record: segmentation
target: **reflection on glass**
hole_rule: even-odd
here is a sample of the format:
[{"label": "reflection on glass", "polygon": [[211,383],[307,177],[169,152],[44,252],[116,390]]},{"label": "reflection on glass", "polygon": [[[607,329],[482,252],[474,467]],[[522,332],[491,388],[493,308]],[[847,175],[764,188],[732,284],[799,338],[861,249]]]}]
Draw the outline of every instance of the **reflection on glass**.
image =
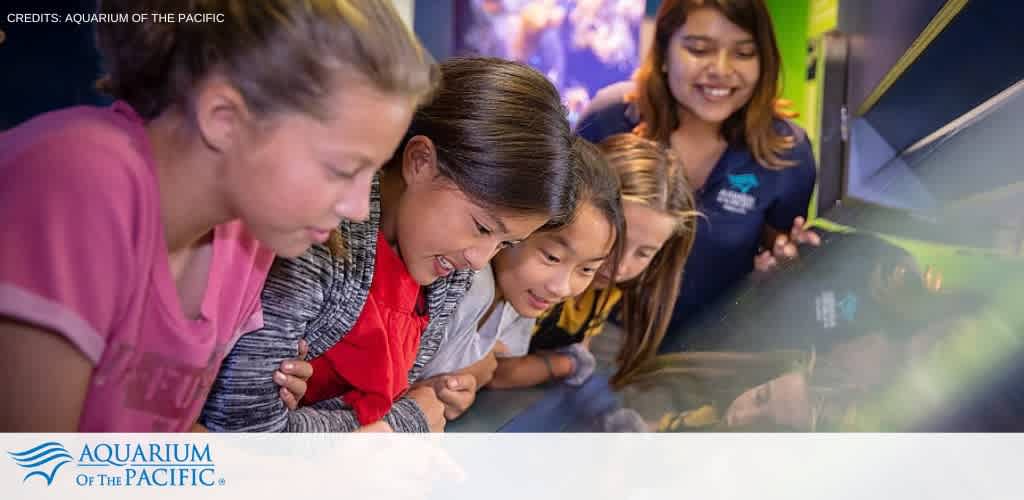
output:
[{"label": "reflection on glass", "polygon": [[[699,326],[701,338],[692,340],[701,350],[663,355],[644,366],[622,393],[624,406],[638,411],[650,430],[669,432],[720,431],[776,431],[913,430],[962,408],[965,394],[979,394],[1023,354],[1024,316],[1015,305],[1024,294],[1024,268],[1019,261],[1001,261],[1001,272],[987,277],[980,273],[951,287],[943,280],[943,269],[932,265],[922,266],[909,251],[879,237],[858,234],[826,235],[825,244],[773,277],[751,284]],[[997,393],[978,402],[985,413],[995,404],[1004,413],[1015,415],[1024,408],[1007,408],[1006,396]]]}]

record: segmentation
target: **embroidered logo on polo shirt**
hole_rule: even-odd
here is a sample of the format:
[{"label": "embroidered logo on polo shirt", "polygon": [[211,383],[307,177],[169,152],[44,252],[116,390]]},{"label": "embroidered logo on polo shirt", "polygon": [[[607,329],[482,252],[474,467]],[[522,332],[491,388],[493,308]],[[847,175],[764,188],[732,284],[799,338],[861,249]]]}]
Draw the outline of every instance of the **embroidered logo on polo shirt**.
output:
[{"label": "embroidered logo on polo shirt", "polygon": [[756,204],[756,198],[750,194],[750,191],[758,187],[759,183],[757,176],[752,173],[747,173],[743,174],[731,174],[727,176],[731,189],[723,189],[718,192],[717,201],[724,210],[742,215],[748,213]]},{"label": "embroidered logo on polo shirt", "polygon": [[759,182],[755,174],[747,173],[746,174],[728,175],[728,180],[732,188],[744,194],[749,193],[750,190],[759,186]]},{"label": "embroidered logo on polo shirt", "polygon": [[852,322],[856,315],[858,307],[858,301],[857,296],[852,293],[848,293],[845,297],[838,302],[837,307],[839,316],[847,322]]}]

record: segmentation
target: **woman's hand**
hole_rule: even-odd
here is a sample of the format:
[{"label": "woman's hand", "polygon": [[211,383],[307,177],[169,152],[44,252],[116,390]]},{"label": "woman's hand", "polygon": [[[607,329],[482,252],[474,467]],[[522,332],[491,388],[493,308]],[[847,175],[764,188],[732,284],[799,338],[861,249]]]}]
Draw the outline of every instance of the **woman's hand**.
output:
[{"label": "woman's hand", "polygon": [[793,103],[791,100],[783,98],[778,98],[773,102],[775,115],[780,118],[787,119],[799,118],[800,114],[799,112],[792,109]]},{"label": "woman's hand", "polygon": [[799,245],[820,246],[821,240],[817,233],[805,228],[805,219],[801,217],[796,217],[789,234],[781,233],[768,227],[765,228],[765,235],[771,242],[771,248],[762,250],[754,257],[754,270],[760,272],[768,272],[774,270],[781,261],[793,260],[799,257]]}]

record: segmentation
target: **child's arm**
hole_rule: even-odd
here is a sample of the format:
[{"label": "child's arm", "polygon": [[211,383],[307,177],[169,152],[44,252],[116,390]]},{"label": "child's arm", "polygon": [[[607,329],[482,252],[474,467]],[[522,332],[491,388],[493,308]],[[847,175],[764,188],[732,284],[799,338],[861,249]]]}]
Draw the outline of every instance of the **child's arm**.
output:
[{"label": "child's arm", "polygon": [[124,305],[145,282],[139,274],[136,235],[145,222],[141,218],[144,202],[138,194],[139,180],[132,169],[133,153],[106,143],[94,143],[93,139],[75,139],[61,133],[16,149],[16,155],[0,154],[0,214],[4,214],[4,229],[0,234],[0,357],[6,377],[1,392],[4,408],[0,413],[0,431],[77,431],[94,368],[102,358],[108,339],[125,310]]},{"label": "child's arm", "polygon": [[433,394],[432,389],[426,388],[430,392],[424,391],[421,395],[411,390],[405,397],[399,398],[382,420],[366,426],[361,426],[357,416],[353,410],[343,404],[339,398],[333,398],[289,413],[286,432],[344,432],[367,431],[427,432],[443,430],[444,425],[444,406]]},{"label": "child's arm", "polygon": [[530,341],[535,322],[531,321],[519,321],[500,333],[498,343],[502,350],[497,359],[497,367],[489,387],[497,389],[531,387],[552,380],[560,379],[571,375],[574,369],[572,357],[566,355],[549,351],[533,354],[528,354]]},{"label": "child's arm", "polygon": [[529,354],[521,357],[497,358],[497,368],[489,385],[491,388],[500,389],[531,387],[551,380],[565,378],[572,374],[574,369],[572,358],[568,355],[550,352],[536,354]]},{"label": "child's arm", "polygon": [[456,373],[439,375],[419,382],[412,389],[431,388],[443,406],[443,415],[445,420],[453,420],[459,417],[475,402],[475,398],[478,388],[475,377],[464,370]]},{"label": "child's arm", "polygon": [[550,351],[545,351],[516,358],[499,358],[499,365],[495,377],[497,385],[493,381],[491,385],[500,388],[529,387],[549,380],[558,379],[571,386],[580,386],[590,377],[596,367],[596,360],[587,347],[587,343],[576,343]]},{"label": "child's arm", "polygon": [[[418,407],[422,409],[428,420],[428,424],[431,432],[443,432],[446,421],[445,413],[446,409],[445,404],[439,399],[433,388],[426,385],[412,387],[406,395],[406,398],[413,400]],[[383,419],[376,422],[359,427],[355,432],[395,432],[395,428],[388,423],[387,419]]]},{"label": "child's arm", "polygon": [[6,374],[6,380],[0,386],[0,400],[4,401],[5,411],[0,412],[0,432],[77,432],[80,415],[94,366],[83,354],[66,339],[49,331],[22,323],[0,318],[0,361]]},{"label": "child's arm", "polygon": [[[353,432],[361,427],[355,412],[335,399],[290,411],[280,397],[279,388],[271,376],[284,360],[294,357],[300,340],[305,337],[307,324],[320,313],[334,280],[338,280],[332,258],[323,247],[318,246],[297,259],[278,259],[265,287],[262,299],[264,327],[241,336],[225,360],[204,408],[201,423],[215,431],[328,432]],[[397,401],[383,421],[396,431],[428,432],[430,428],[427,415],[414,399],[403,398]]]},{"label": "child's arm", "polygon": [[[14,411],[3,417],[2,427],[58,431],[77,431],[94,369],[101,360],[131,300],[145,291],[148,270],[141,267],[139,234],[145,232],[146,199],[139,190],[139,180],[130,164],[137,159],[134,151],[122,151],[107,144],[85,147],[80,144],[58,144],[56,140],[36,145],[20,154],[17,162],[0,165],[5,177],[0,184],[0,213],[9,214],[0,241],[3,252],[0,267],[0,359],[10,374],[2,396]],[[302,392],[301,374],[286,373],[287,388]],[[277,385],[271,382],[273,397],[279,397]],[[108,422],[96,422],[100,427],[110,427]],[[266,372],[269,380],[277,365]]]},{"label": "child's arm", "polygon": [[495,353],[504,348],[503,344],[499,341],[497,346],[475,363],[454,373],[437,375],[420,381],[417,385],[428,385],[433,388],[440,402],[444,404],[444,417],[448,420],[458,419],[475,401],[476,393],[493,378],[494,372],[497,365]]},{"label": "child's arm", "polygon": [[497,367],[497,359],[493,350],[473,364],[463,369],[460,373],[467,373],[473,376],[476,381],[476,391],[489,384],[493,378]]},{"label": "child's arm", "polygon": [[[410,400],[415,401],[416,406],[422,409],[428,420],[428,424],[431,432],[443,432],[446,421],[444,417],[445,407],[430,387],[422,387],[418,388],[414,387],[408,392],[406,397]],[[352,432],[368,432],[372,433],[391,432],[396,432],[394,427],[388,423],[388,419],[386,418],[369,424],[363,425]]]}]

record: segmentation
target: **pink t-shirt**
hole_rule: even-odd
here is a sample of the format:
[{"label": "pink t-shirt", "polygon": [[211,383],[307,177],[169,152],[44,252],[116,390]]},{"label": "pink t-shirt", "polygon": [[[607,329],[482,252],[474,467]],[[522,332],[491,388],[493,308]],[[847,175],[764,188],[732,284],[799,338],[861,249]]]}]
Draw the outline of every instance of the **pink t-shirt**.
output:
[{"label": "pink t-shirt", "polygon": [[[79,107],[44,114],[0,135],[0,283],[0,314],[56,332],[72,343],[95,365],[79,424],[79,431],[155,432],[188,430],[196,420],[222,360],[240,334],[262,326],[260,292],[274,255],[254,240],[239,220],[216,226],[207,284],[199,319],[188,319],[182,312],[169,267],[153,157],[141,118],[126,104],[118,102],[109,108]],[[37,361],[47,363],[47,354],[41,351]]]}]

